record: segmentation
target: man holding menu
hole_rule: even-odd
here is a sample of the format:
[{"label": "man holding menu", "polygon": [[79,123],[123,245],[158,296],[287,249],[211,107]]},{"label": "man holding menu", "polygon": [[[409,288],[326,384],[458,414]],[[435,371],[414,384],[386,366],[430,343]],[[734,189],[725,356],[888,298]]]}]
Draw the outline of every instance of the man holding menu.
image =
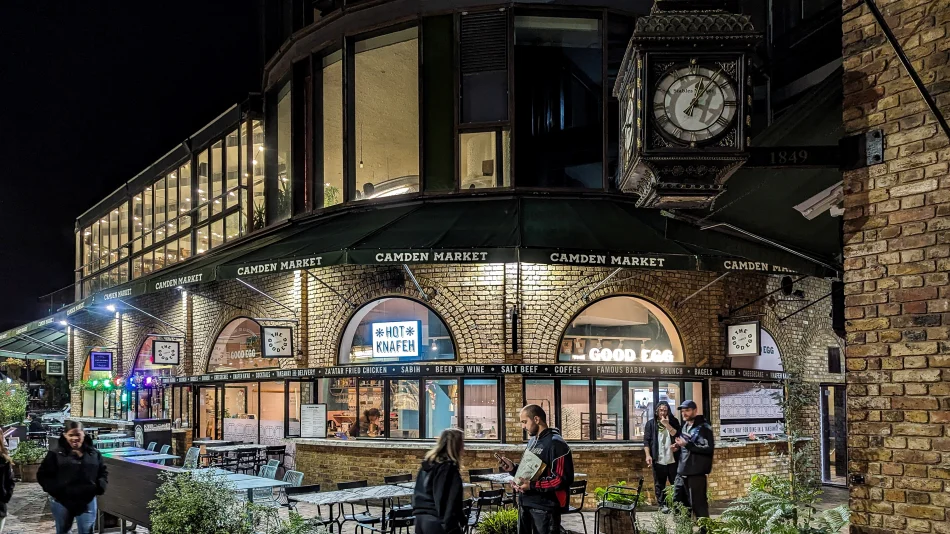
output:
[{"label": "man holding menu", "polygon": [[521,463],[526,465],[517,464],[505,457],[498,457],[501,469],[517,477],[512,482],[513,491],[521,494],[521,503],[519,511],[519,530],[521,534],[560,534],[561,512],[569,506],[569,488],[574,478],[573,458],[570,448],[556,429],[548,427],[544,410],[540,406],[531,404],[524,407],[520,413],[521,425],[530,438]]}]

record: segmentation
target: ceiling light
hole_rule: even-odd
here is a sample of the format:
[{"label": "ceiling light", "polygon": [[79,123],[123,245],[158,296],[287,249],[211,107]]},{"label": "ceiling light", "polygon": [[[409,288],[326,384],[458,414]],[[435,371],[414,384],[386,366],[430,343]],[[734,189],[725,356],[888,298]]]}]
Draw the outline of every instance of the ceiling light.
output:
[{"label": "ceiling light", "polygon": [[186,198],[185,200],[186,202],[190,202],[190,198]]},{"label": "ceiling light", "polygon": [[137,196],[136,195],[135,200],[140,201],[142,200],[141,196]]},{"label": "ceiling light", "polygon": [[106,309],[111,312],[115,312],[116,310],[115,306],[110,304],[111,305],[106,306]]},{"label": "ceiling light", "polygon": [[263,145],[259,146],[259,151],[263,151],[264,149]]},{"label": "ceiling light", "polygon": [[252,161],[252,165],[257,165],[257,163],[258,163],[256,159],[255,159],[253,160]]}]

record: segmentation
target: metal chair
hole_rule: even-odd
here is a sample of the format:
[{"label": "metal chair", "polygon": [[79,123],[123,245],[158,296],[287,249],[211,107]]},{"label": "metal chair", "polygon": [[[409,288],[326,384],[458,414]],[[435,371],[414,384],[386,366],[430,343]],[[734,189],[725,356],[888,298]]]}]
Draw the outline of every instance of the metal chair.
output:
[{"label": "metal chair", "polygon": [[[371,515],[368,500],[358,501],[363,510],[359,512],[355,511],[357,503],[340,503],[342,521],[338,522],[342,533],[342,525],[349,521],[353,521],[361,525],[370,525],[382,522],[382,517]],[[338,490],[365,488],[368,484],[367,480],[338,483],[337,486]],[[346,505],[350,507],[350,513],[346,515],[345,510]]]},{"label": "metal chair", "polygon": [[[412,481],[412,474],[410,473],[388,476],[384,476],[384,483],[388,485],[404,483]],[[401,510],[412,509],[411,498],[407,503],[401,498],[396,498],[392,500],[392,510]]]},{"label": "metal chair", "polygon": [[[635,490],[627,486],[609,486],[598,506],[595,515],[594,533],[619,534],[623,532],[631,532],[635,534],[639,534],[639,529],[637,524],[636,513],[641,497],[644,479],[640,477]],[[628,516],[630,526],[620,524],[614,533],[615,522],[608,522],[605,529],[601,530],[600,519],[603,510],[626,512]],[[628,501],[632,504],[622,504],[622,501]]]},{"label": "metal chair", "polygon": [[[170,445],[163,445],[158,453],[163,454],[168,454],[170,450]],[[160,460],[156,461],[157,464],[162,465],[166,465],[166,460],[162,459],[164,460]]]},{"label": "metal chair", "polygon": [[157,442],[153,442],[150,442],[146,449],[150,451],[155,451],[155,450],[157,446]]},{"label": "metal chair", "polygon": [[[256,451],[240,451],[237,455],[235,471],[239,471],[244,473],[253,472],[258,469],[258,456]],[[276,478],[276,471],[275,473],[273,478]]]},{"label": "metal chair", "polygon": [[196,447],[192,447],[188,449],[188,450],[183,461],[183,469],[198,469],[198,462],[200,454],[200,449]]},{"label": "metal chair", "polygon": [[[283,505],[275,498],[273,488],[257,488],[252,491],[254,504],[269,507],[279,507]],[[261,478],[265,478],[276,479],[276,467],[268,466],[264,465],[259,468],[257,476]]]},{"label": "metal chair", "polygon": [[269,466],[277,468],[281,467],[280,466],[280,461],[275,459],[270,459],[272,460],[268,460],[266,465]]},{"label": "metal chair", "polygon": [[[585,534],[587,534],[586,520],[582,512],[587,494],[587,480],[573,482],[569,487],[568,494],[569,501],[567,510],[562,513],[562,517],[571,514],[579,514],[581,518]],[[570,504],[570,499],[576,496],[581,495],[581,501],[579,506],[575,507]]]},{"label": "metal chair", "polygon": [[496,511],[502,508],[504,504],[503,501],[505,494],[504,488],[495,490],[484,490],[480,492],[474,503],[475,511],[475,524],[477,524],[483,511]]},{"label": "metal chair", "polygon": [[405,534],[410,534],[414,526],[414,522],[415,518],[411,509],[406,510],[390,510],[386,515],[386,520],[381,526],[377,527],[373,525],[361,524],[357,525],[357,532],[361,534],[366,531],[381,534],[393,534],[399,532]]},{"label": "metal chair", "polygon": [[494,488],[489,481],[479,478],[482,475],[494,474],[495,470],[491,468],[478,468],[476,469],[469,469],[469,483],[476,485],[472,489],[473,497],[475,493],[475,487],[478,487],[479,492],[485,489],[486,485],[490,489]]},{"label": "metal chair", "polygon": [[472,530],[477,524],[477,517],[473,515],[474,503],[474,498],[463,499],[463,505],[462,512],[467,521],[463,534],[466,534]]}]

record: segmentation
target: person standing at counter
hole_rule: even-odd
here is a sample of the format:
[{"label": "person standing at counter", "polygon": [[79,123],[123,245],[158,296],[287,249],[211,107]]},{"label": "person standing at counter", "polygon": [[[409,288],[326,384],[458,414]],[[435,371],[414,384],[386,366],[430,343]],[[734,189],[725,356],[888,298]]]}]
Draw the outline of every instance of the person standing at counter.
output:
[{"label": "person standing at counter", "polygon": [[677,418],[673,415],[669,404],[665,401],[661,401],[658,405],[655,416],[645,423],[644,432],[644,449],[647,466],[652,467],[654,479],[654,488],[656,500],[662,513],[668,513],[669,509],[664,498],[664,491],[667,484],[673,486],[676,476],[679,463],[680,452],[673,450],[675,444],[673,440],[679,433],[681,426]]},{"label": "person standing at counter", "polygon": [[358,422],[350,427],[350,437],[376,437],[380,435],[380,425],[381,413],[378,408],[372,408],[363,412],[363,415]]},{"label": "person standing at counter", "polygon": [[463,484],[460,472],[462,453],[464,449],[464,434],[460,429],[450,428],[442,432],[435,447],[427,452],[417,476],[412,502],[416,534],[461,534],[467,529],[468,519],[463,512]]},{"label": "person standing at counter", "polygon": [[68,534],[75,520],[80,534],[91,534],[96,520],[97,512],[97,496],[104,494],[108,483],[107,468],[99,451],[93,447],[92,441],[84,432],[81,423],[74,421],[67,421],[55,451],[49,451],[37,472],[37,479],[42,488],[50,497],[51,509],[55,522],[57,534]]},{"label": "person standing at counter", "polygon": [[[707,475],[711,472],[714,450],[714,437],[712,428],[706,421],[703,415],[698,414],[698,407],[693,400],[684,400],[678,408],[684,420],[682,431],[675,439],[676,447],[682,451],[674,487],[675,501],[686,505],[695,517],[709,517],[707,494]],[[701,529],[700,533],[705,533],[705,529]]]},{"label": "person standing at counter", "polygon": [[[557,429],[550,428],[547,424],[546,414],[540,406],[531,404],[524,407],[520,413],[521,425],[530,438],[526,448],[539,457],[544,464],[544,468],[536,480],[517,479],[512,482],[512,489],[521,494],[519,510],[519,533],[524,534],[561,534],[561,514],[569,505],[569,488],[574,479],[574,469],[572,451]],[[505,457],[498,457],[500,468],[514,476],[519,465]]]}]

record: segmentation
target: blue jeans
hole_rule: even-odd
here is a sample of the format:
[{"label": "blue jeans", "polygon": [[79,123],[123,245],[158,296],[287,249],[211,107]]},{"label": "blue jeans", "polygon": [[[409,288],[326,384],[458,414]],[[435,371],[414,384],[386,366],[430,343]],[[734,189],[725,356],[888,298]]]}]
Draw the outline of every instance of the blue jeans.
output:
[{"label": "blue jeans", "polygon": [[54,518],[56,529],[56,534],[69,534],[75,519],[78,528],[79,534],[92,534],[96,520],[97,514],[97,501],[95,498],[88,504],[85,512],[77,516],[73,516],[64,506],[54,499],[50,498],[51,507],[51,511]]}]

